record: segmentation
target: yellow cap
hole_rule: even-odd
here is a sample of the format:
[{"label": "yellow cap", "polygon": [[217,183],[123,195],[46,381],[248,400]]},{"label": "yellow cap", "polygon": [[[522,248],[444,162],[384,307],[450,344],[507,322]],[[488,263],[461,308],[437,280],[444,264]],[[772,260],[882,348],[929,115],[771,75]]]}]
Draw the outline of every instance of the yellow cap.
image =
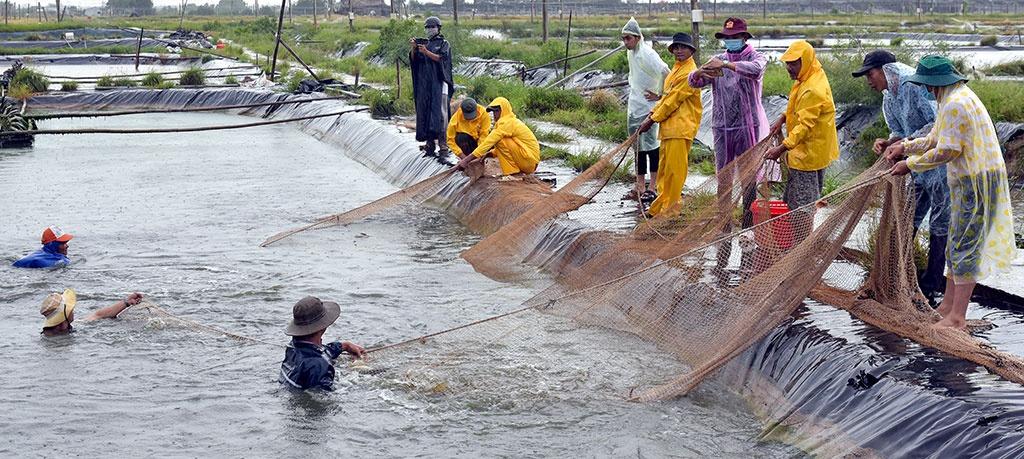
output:
[{"label": "yellow cap", "polygon": [[40,309],[40,313],[45,316],[43,328],[53,327],[60,324],[66,320],[72,313],[78,297],[73,289],[65,289],[63,294],[53,293],[49,294],[44,300]]}]

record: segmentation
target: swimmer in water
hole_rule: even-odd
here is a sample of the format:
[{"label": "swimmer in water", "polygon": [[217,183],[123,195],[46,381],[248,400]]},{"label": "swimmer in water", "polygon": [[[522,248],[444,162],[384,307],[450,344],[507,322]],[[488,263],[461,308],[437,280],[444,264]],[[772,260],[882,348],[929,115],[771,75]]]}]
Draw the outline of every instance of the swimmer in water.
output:
[{"label": "swimmer in water", "polygon": [[[44,300],[39,312],[45,317],[42,334],[46,336],[55,336],[68,334],[73,332],[74,310],[78,298],[73,289],[65,289],[63,293],[51,293]],[[102,319],[111,319],[115,318],[128,307],[139,304],[143,298],[142,294],[137,292],[128,295],[122,300],[94,312],[85,318],[84,321],[90,321]]]},{"label": "swimmer in water", "polygon": [[42,248],[14,262],[12,266],[22,268],[57,268],[69,266],[70,261],[67,255],[67,244],[74,236],[64,232],[58,227],[52,226],[44,229],[41,238]]},{"label": "swimmer in water", "polygon": [[365,356],[365,349],[348,341],[337,341],[322,345],[322,338],[327,328],[335,322],[340,314],[340,306],[333,302],[324,302],[315,297],[309,296],[297,302],[293,308],[293,319],[284,332],[293,338],[287,347],[280,371],[279,382],[297,390],[316,388],[333,392],[335,372],[333,361],[344,352],[361,359]]}]

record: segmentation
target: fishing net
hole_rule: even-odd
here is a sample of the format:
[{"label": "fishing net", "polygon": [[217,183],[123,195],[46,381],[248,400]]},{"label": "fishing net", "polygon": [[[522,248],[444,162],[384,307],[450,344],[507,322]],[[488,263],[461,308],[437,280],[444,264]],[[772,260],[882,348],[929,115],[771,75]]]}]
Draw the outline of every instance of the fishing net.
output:
[{"label": "fishing net", "polygon": [[[643,220],[630,231],[615,231],[601,226],[608,217],[606,209],[586,210],[610,184],[611,177],[629,153],[627,143],[605,154],[595,165],[555,192],[543,197],[514,217],[494,214],[504,201],[500,195],[460,217],[476,230],[496,221],[506,222],[462,255],[478,272],[502,281],[554,278],[555,282],[513,312],[373,351],[374,363],[409,378],[426,378],[441,385],[457,381],[469,384],[465,363],[484,359],[506,369],[518,363],[537,370],[538,353],[580,347],[570,338],[595,329],[611,331],[603,338],[624,346],[664,358],[644,371],[600,384],[639,401],[665,399],[685,394],[790,317],[808,295],[848,310],[874,325],[985,366],[1011,380],[1024,383],[1024,361],[994,349],[958,330],[931,328],[937,317],[919,290],[914,266],[911,195],[906,178],[889,176],[889,162],[881,160],[817,202],[789,210],[764,186],[750,205],[765,151],[780,141],[769,136],[735,161],[731,169],[686,190],[681,212]],[[544,372],[554,375],[573,365],[605,365],[602,359],[578,351],[559,364],[545,364]]]},{"label": "fishing net", "polygon": [[[980,364],[1013,381],[1024,382],[1024,360],[999,351],[958,330],[931,328],[937,318],[918,288],[914,263],[911,194],[906,177],[890,177],[888,161],[883,159],[816,202],[791,210],[773,196],[780,192],[757,182],[765,151],[780,142],[777,134],[761,141],[720,173],[686,189],[680,211],[647,219],[627,210],[634,224],[628,231],[609,221],[616,219],[602,203],[628,186],[614,182],[615,173],[629,159],[631,139],[606,153],[592,166],[555,192],[536,180],[506,183],[484,177],[439,200],[470,228],[489,235],[462,255],[477,271],[501,281],[555,280],[513,312],[372,350],[368,364],[379,374],[390,374],[417,386],[473,388],[486,383],[506,387],[509,380],[535,381],[543,373],[558,387],[570,387],[583,377],[595,386],[641,401],[664,399],[686,394],[721,367],[788,319],[808,296],[849,311],[873,325]],[[413,196],[437,195],[437,185],[419,190]]]}]

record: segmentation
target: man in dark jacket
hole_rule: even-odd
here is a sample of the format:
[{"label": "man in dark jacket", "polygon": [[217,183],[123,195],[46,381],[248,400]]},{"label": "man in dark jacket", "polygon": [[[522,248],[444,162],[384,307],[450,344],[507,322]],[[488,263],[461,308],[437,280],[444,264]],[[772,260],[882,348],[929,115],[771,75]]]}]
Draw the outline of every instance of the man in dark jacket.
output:
[{"label": "man in dark jacket", "polygon": [[284,360],[281,365],[279,382],[297,390],[317,388],[333,392],[335,371],[333,361],[344,352],[360,358],[365,355],[365,349],[348,341],[334,342],[323,345],[322,338],[327,328],[335,322],[340,314],[340,306],[333,302],[324,302],[315,297],[309,296],[296,303],[293,308],[293,319],[284,332],[293,338],[287,347]]},{"label": "man in dark jacket", "polygon": [[[450,98],[454,91],[454,84],[452,74],[452,60],[450,44],[440,32],[442,23],[438,17],[428,17],[424,25],[427,39],[410,39],[411,50],[410,59],[416,115],[416,140],[426,142],[421,148],[426,156],[447,157],[446,131],[449,119],[449,110]],[[439,146],[441,151],[435,151]]]}]

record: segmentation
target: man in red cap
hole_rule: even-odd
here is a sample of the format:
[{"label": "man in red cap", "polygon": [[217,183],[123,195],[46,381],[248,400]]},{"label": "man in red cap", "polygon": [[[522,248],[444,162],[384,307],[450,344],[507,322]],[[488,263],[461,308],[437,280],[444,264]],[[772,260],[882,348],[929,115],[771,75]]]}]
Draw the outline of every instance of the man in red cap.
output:
[{"label": "man in red cap", "polygon": [[51,268],[64,267],[70,264],[70,260],[67,256],[67,242],[73,238],[72,234],[64,233],[59,227],[51,226],[44,230],[41,237],[42,248],[23,258],[13,263],[13,267],[28,268]]}]

